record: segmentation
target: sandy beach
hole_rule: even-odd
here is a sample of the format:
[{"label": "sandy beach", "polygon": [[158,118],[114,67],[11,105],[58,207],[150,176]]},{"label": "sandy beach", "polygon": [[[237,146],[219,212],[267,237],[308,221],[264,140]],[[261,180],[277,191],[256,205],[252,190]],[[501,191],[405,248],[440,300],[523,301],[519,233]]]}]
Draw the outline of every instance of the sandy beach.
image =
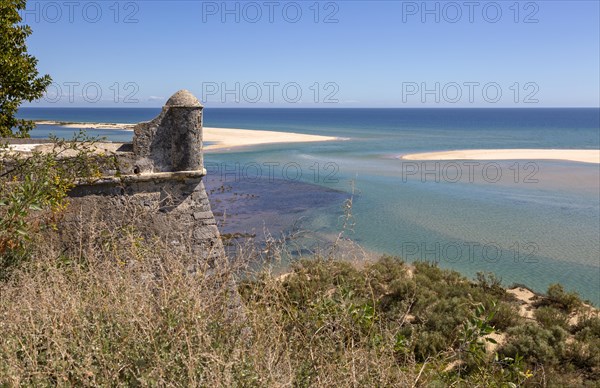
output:
[{"label": "sandy beach", "polygon": [[49,125],[58,126],[66,128],[83,129],[98,129],[103,130],[107,129],[111,130],[133,130],[135,124],[119,123],[74,123],[70,122],[50,121],[35,121],[37,125]]},{"label": "sandy beach", "polygon": [[[324,141],[341,140],[335,137],[283,132],[243,129],[203,127],[203,134],[204,135],[203,142],[211,144],[205,144],[204,149],[206,151],[228,150],[237,147],[281,143],[320,142]],[[103,123],[69,123],[53,121],[37,121],[36,124],[41,125],[53,125],[67,128],[82,129],[106,129],[132,131],[135,124]],[[19,147],[11,146],[14,150],[31,151],[39,145],[30,144],[25,147]]]},{"label": "sandy beach", "polygon": [[22,152],[31,152],[37,149],[37,147],[41,146],[43,144],[9,144],[7,148],[11,151]]},{"label": "sandy beach", "polygon": [[442,161],[451,160],[558,160],[579,162],[583,163],[600,164],[600,150],[562,149],[481,149],[479,150],[459,150],[436,152],[409,154],[400,156],[399,159],[410,160],[433,161],[438,160]]},{"label": "sandy beach", "polygon": [[313,142],[317,142],[339,140],[338,138],[334,137],[282,132],[241,129],[218,128],[204,127],[204,141],[216,144],[204,145],[205,151],[229,149],[235,147],[258,145],[263,144],[286,143]]}]

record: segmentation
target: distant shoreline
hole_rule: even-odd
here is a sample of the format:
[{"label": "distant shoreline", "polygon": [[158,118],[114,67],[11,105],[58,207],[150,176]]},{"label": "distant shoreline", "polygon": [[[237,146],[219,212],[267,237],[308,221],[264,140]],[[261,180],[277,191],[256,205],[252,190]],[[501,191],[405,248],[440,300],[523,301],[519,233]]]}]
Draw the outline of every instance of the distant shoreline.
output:
[{"label": "distant shoreline", "polygon": [[125,130],[132,131],[136,124],[118,123],[106,123],[84,122],[53,121],[51,120],[33,120],[38,125],[47,125],[60,126],[65,128],[88,129],[102,129],[121,130]]},{"label": "distant shoreline", "polygon": [[[226,128],[203,127],[204,142],[212,143],[204,146],[204,150],[224,150],[241,147],[258,145],[273,144],[317,142],[343,140],[337,137],[303,134],[299,133],[257,130]],[[84,129],[95,129],[110,130],[133,131],[135,124],[111,123],[84,123],[42,120],[37,120],[35,124],[42,125],[51,125],[60,126],[65,128]]]},{"label": "distant shoreline", "polygon": [[569,161],[593,164],[600,164],[600,150],[578,149],[480,149],[476,150],[459,150],[408,154],[397,157],[404,160],[427,161],[471,160],[554,160]]}]

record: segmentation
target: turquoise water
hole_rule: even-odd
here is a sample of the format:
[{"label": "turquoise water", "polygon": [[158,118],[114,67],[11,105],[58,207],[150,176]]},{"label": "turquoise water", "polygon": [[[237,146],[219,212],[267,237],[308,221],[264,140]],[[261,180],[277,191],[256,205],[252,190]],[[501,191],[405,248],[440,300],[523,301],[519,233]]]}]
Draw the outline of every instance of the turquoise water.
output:
[{"label": "turquoise water", "polygon": [[[271,145],[206,154],[208,173],[232,180],[271,179],[278,189],[295,180],[354,193],[353,213],[356,227],[347,234],[368,250],[401,255],[407,260],[427,259],[472,276],[478,271],[492,271],[501,276],[506,284],[522,283],[542,292],[550,283],[560,282],[599,305],[600,301],[600,170],[597,164],[551,161],[482,161],[478,166],[462,162],[413,162],[396,159],[400,154],[441,150],[491,148],[559,148],[598,149],[600,145],[600,109],[205,109],[205,126],[273,130],[337,136],[348,140],[320,143]],[[51,120],[102,122],[135,122],[151,119],[158,113],[158,109],[50,109],[32,108],[21,110],[22,117]],[[340,229],[341,203],[305,213],[302,227],[324,234],[334,234]],[[43,137],[49,132],[68,137],[73,130],[41,125],[33,135]],[[116,141],[131,140],[131,132],[102,131]]]}]

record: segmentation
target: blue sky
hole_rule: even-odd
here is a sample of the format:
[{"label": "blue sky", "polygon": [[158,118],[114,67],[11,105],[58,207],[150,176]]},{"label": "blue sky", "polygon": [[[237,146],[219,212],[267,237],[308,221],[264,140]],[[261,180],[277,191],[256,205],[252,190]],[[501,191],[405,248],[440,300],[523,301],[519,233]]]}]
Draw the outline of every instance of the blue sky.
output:
[{"label": "blue sky", "polygon": [[598,1],[352,1],[246,1],[242,2],[202,1],[29,1],[25,19],[34,31],[28,42],[30,53],[38,58],[40,72],[51,74],[55,82],[44,99],[27,106],[86,107],[159,107],[173,92],[183,88],[191,90],[209,107],[515,107],[600,106],[599,76],[600,12]]}]

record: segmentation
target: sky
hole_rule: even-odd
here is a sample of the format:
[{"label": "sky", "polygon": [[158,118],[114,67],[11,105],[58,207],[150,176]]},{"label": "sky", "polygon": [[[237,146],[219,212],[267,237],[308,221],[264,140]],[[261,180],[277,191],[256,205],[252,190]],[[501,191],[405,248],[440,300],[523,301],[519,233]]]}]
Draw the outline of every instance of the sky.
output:
[{"label": "sky", "polygon": [[28,39],[29,52],[37,58],[39,72],[52,75],[53,82],[43,99],[23,106],[56,107],[160,107],[178,89],[189,89],[208,107],[300,107],[337,108],[366,107],[406,108],[422,107],[459,108],[534,107],[600,107],[600,1],[347,1],[174,1],[170,0],[116,1],[28,1],[27,10],[21,13],[34,32]]}]

